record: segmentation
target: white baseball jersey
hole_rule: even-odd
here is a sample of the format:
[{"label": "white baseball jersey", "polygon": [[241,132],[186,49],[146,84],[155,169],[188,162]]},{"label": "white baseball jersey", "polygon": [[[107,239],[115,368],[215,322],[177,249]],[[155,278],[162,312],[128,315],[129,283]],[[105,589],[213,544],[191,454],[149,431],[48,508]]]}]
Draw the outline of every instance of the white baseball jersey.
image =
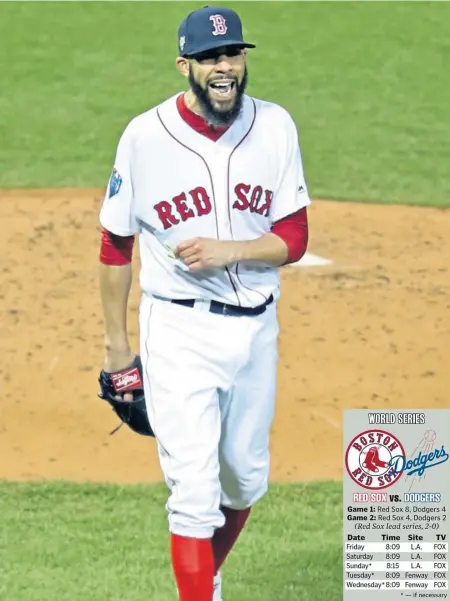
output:
[{"label": "white baseball jersey", "polygon": [[277,301],[279,294],[279,269],[266,264],[241,263],[194,273],[172,254],[180,242],[197,237],[242,241],[255,239],[269,232],[273,223],[310,204],[295,123],[287,111],[279,105],[244,95],[242,112],[228,130],[215,142],[190,127],[180,115],[176,103],[177,94],[156,107],[136,117],[128,124],[119,141],[113,171],[100,213],[100,224],[114,234],[127,236],[139,233],[141,266],[140,282],[143,293],[168,298],[204,298],[247,307],[261,305],[272,293]]}]

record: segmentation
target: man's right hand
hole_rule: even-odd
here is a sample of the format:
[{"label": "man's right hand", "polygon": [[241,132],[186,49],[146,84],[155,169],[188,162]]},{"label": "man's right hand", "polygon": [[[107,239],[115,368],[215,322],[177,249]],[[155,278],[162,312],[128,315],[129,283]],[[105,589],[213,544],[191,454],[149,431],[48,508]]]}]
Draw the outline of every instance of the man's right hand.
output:
[{"label": "man's right hand", "polygon": [[[115,372],[124,369],[134,361],[136,356],[129,348],[123,350],[111,349],[107,349],[105,355],[103,369],[107,372]],[[134,396],[130,393],[126,393],[123,395],[118,395],[117,399],[119,400],[122,398],[126,401],[132,401]]]}]

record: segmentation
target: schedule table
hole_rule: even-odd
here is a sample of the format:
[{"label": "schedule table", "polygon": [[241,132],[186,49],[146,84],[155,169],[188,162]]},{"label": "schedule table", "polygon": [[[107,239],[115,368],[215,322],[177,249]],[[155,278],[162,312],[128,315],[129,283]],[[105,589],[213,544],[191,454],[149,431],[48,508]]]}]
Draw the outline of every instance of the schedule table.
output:
[{"label": "schedule table", "polygon": [[409,541],[347,542],[344,549],[345,589],[364,590],[396,590],[421,591],[426,590],[443,591],[448,590],[448,543],[440,541],[435,535],[426,540],[414,542]]}]

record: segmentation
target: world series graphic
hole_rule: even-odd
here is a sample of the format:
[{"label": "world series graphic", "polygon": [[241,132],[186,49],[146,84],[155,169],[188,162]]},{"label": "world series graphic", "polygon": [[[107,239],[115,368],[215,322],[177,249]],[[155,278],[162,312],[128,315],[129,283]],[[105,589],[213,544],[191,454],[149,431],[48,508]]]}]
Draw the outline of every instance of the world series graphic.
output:
[{"label": "world series graphic", "polygon": [[414,599],[450,599],[448,568],[450,529],[449,513],[450,499],[450,409],[399,410],[387,412],[359,409],[344,411],[343,459],[343,601],[360,601],[373,600],[375,592],[384,601],[407,601]]}]

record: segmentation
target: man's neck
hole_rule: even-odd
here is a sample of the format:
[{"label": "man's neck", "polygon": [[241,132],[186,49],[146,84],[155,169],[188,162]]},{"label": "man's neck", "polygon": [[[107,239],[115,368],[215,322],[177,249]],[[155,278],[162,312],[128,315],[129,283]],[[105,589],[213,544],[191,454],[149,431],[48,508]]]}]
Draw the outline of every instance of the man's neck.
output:
[{"label": "man's neck", "polygon": [[195,113],[187,106],[184,92],[177,97],[176,103],[180,115],[185,122],[196,131],[214,141],[218,140],[222,135],[227,130],[229,126],[217,128],[210,126],[201,115]]},{"label": "man's neck", "polygon": [[184,95],[184,101],[187,108],[194,113],[198,115],[204,119],[206,118],[203,112],[196,96],[190,88]]}]

